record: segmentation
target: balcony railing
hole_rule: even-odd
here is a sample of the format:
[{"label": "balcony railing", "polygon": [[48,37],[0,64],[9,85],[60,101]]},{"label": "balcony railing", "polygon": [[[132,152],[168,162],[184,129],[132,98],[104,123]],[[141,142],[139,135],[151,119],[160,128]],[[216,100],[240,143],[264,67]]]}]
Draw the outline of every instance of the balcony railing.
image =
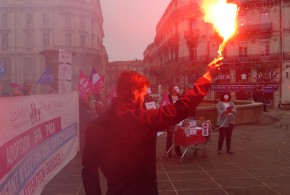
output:
[{"label": "balcony railing", "polygon": [[265,62],[271,62],[275,61],[280,60],[280,54],[278,53],[270,53],[270,54],[266,56],[262,56],[259,54],[250,54],[246,56],[230,56],[226,56],[223,61],[225,63],[248,63]]},{"label": "balcony railing", "polygon": [[[272,62],[276,62],[280,59],[278,54],[271,54],[270,56],[266,56],[254,55],[249,55],[246,57],[232,56],[228,56],[223,59],[224,67],[225,67],[232,64],[241,64],[239,63],[246,64],[252,64],[264,62],[267,63]],[[201,55],[203,56],[196,56],[195,59],[188,59],[191,61],[197,63],[209,63],[215,56],[210,57],[206,55]]]},{"label": "balcony railing", "polygon": [[260,34],[263,33],[272,33],[272,23],[266,23],[264,24],[260,24],[248,25],[240,26],[239,29],[239,34],[244,35]]},{"label": "balcony railing", "polygon": [[[241,8],[253,8],[251,9],[259,8],[267,6],[271,6],[276,5],[279,3],[279,0],[239,0],[234,2],[238,3]],[[290,1],[288,0],[282,0],[285,1]]]}]

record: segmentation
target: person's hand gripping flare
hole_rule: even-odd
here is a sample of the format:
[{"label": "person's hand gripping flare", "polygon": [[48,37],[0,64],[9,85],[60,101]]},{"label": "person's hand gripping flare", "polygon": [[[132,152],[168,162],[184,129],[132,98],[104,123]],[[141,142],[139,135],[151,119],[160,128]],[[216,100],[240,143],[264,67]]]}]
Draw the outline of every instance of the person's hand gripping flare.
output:
[{"label": "person's hand gripping flare", "polygon": [[220,70],[220,66],[222,65],[223,56],[219,56],[215,58],[212,62],[208,64],[207,71],[203,76],[204,77],[208,79],[210,81],[212,81],[215,77],[219,71]]}]

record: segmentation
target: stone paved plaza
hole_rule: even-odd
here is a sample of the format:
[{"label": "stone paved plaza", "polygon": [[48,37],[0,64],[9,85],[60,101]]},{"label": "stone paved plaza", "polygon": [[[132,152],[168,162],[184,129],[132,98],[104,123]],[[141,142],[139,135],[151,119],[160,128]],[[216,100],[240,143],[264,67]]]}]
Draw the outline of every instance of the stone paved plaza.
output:
[{"label": "stone paved plaza", "polygon": [[[263,120],[255,124],[241,125],[235,127],[232,139],[232,148],[235,154],[231,155],[224,153],[218,156],[216,152],[218,135],[217,131],[212,132],[210,142],[205,146],[209,152],[207,158],[202,158],[201,155],[195,157],[192,150],[186,153],[183,163],[179,164],[179,159],[174,155],[169,159],[163,158],[165,151],[166,132],[157,138],[157,150],[159,159],[157,163],[158,187],[160,195],[222,195],[227,194],[244,195],[248,194],[259,195],[266,195],[279,194],[283,195],[290,194],[290,110],[285,110],[271,109],[270,112],[264,112]],[[47,184],[41,195],[85,195],[81,178],[81,168],[80,155],[78,155],[57,175]],[[106,186],[105,179],[102,178],[102,184],[103,194],[105,194]]]}]

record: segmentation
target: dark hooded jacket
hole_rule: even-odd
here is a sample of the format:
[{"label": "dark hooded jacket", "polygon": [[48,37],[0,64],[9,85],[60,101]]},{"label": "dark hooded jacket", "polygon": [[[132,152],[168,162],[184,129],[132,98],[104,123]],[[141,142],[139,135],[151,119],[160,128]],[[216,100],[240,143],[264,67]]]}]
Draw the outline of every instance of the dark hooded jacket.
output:
[{"label": "dark hooded jacket", "polygon": [[83,167],[82,174],[85,191],[87,195],[101,195],[98,169],[100,168],[106,179],[108,188],[107,195],[158,195],[156,179],[156,132],[178,123],[192,114],[199,103],[207,93],[210,83],[207,79],[202,77],[196,83],[192,89],[187,91],[176,103],[168,105],[158,109],[150,110],[146,110],[142,107],[138,107],[133,103],[118,97],[112,100],[112,104],[110,109],[94,121],[87,130],[85,147],[83,155]]}]

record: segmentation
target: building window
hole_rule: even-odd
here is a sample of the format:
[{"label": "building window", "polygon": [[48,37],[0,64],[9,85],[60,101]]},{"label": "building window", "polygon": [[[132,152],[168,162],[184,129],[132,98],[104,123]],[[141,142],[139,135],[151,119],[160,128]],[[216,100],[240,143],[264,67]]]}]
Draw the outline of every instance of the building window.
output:
[{"label": "building window", "polygon": [[81,34],[80,37],[80,45],[81,47],[85,47],[86,45],[86,36],[83,34]]},{"label": "building window", "polygon": [[96,33],[96,28],[94,27],[98,26],[97,22],[93,19],[91,21],[91,30],[92,28],[91,32],[94,33]]},{"label": "building window", "polygon": [[65,33],[65,46],[72,46],[72,34],[70,33]]},{"label": "building window", "polygon": [[193,18],[195,19],[191,20],[190,25],[191,27],[190,28],[192,31],[196,31],[194,30],[198,29],[198,27],[197,18]]},{"label": "building window", "polygon": [[242,43],[240,44],[239,45],[239,57],[244,58],[248,57],[248,52],[246,43]]},{"label": "building window", "polygon": [[0,58],[0,68],[2,68],[6,71],[6,75],[10,73],[11,70],[10,61],[11,63],[10,58]]},{"label": "building window", "polygon": [[239,21],[238,22],[239,26],[244,26],[249,24],[249,22],[247,18],[247,15],[244,13],[243,13],[239,15],[238,19]]},{"label": "building window", "polygon": [[102,38],[98,37],[96,41],[97,41],[96,45],[98,48],[102,48],[103,46]]},{"label": "building window", "polygon": [[33,47],[33,33],[31,32],[27,32],[26,35],[26,48],[28,49],[32,49]]},{"label": "building window", "polygon": [[269,56],[270,50],[270,45],[268,40],[264,40],[260,42],[260,55],[263,56]]},{"label": "building window", "polygon": [[33,23],[33,17],[32,13],[28,13],[26,16],[26,24],[28,25],[32,25]]},{"label": "building window", "polygon": [[191,45],[189,49],[189,59],[192,61],[196,61],[197,53],[197,49],[196,45]]},{"label": "building window", "polygon": [[1,14],[1,27],[4,28],[8,28],[8,14]]},{"label": "building window", "polygon": [[26,75],[31,74],[29,75],[34,74],[35,70],[35,59],[33,58],[25,58],[24,61],[24,74]]},{"label": "building window", "polygon": [[64,18],[64,25],[66,29],[71,29],[72,27],[72,20],[70,15],[65,15]]},{"label": "building window", "polygon": [[80,29],[83,31],[85,31],[85,17],[81,16],[80,19]]},{"label": "building window", "polygon": [[50,34],[48,33],[43,33],[43,46],[45,47],[49,47],[50,39]]},{"label": "building window", "polygon": [[43,21],[42,22],[44,26],[45,24],[45,26],[49,25],[49,21],[50,23],[49,18],[49,14],[48,13],[44,13],[43,16]]},{"label": "building window", "polygon": [[270,23],[270,16],[268,11],[262,11],[260,14],[260,22],[261,24]]},{"label": "building window", "polygon": [[95,41],[95,35],[93,33],[91,36],[91,47],[93,48],[97,46],[94,44],[96,44]]},{"label": "building window", "polygon": [[170,51],[169,61],[170,60],[178,59],[177,58],[177,56],[175,48],[171,48]]},{"label": "building window", "polygon": [[2,50],[7,50],[8,48],[8,34],[6,33],[2,34],[1,35],[1,40]]}]

